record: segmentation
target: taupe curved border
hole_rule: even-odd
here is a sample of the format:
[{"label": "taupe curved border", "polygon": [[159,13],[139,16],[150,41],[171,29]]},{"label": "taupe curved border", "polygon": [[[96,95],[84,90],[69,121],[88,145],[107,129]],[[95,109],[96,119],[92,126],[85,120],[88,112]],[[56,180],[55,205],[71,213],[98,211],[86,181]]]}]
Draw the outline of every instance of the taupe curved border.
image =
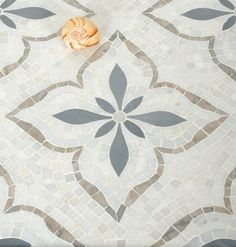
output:
[{"label": "taupe curved border", "polygon": [[27,108],[31,107],[37,103],[41,101],[46,97],[49,92],[57,88],[68,86],[78,87],[80,86],[76,83],[71,81],[67,81],[63,82],[60,82],[52,85],[32,96],[27,99],[11,112],[6,115],[5,117],[13,122],[28,134],[45,147],[51,150],[62,153],[69,153],[77,151],[81,147],[61,147],[53,144],[49,142],[41,132],[40,130],[35,127],[30,123],[22,120],[16,117],[16,114]]},{"label": "taupe curved border", "polygon": [[76,0],[61,0],[68,4],[78,9],[81,9],[87,13],[86,17],[91,17],[95,15],[95,13],[93,11],[81,4]]},{"label": "taupe curved border", "polygon": [[13,205],[15,198],[15,191],[16,187],[12,179],[6,170],[0,164],[0,175],[4,180],[8,187],[8,198],[7,200],[3,211],[7,214],[19,211],[24,211],[31,212],[42,218],[46,225],[48,229],[58,237],[68,242],[73,244],[73,246],[77,247],[81,247],[85,246],[83,245],[78,241],[76,239],[70,232],[51,217],[46,213],[39,209],[38,208],[26,205]]},{"label": "taupe curved border", "polygon": [[78,161],[80,154],[82,151],[82,147],[79,146],[75,147],[60,147],[50,143],[40,131],[30,123],[19,119],[16,115],[23,110],[28,108],[43,100],[47,96],[49,92],[57,88],[67,86],[79,87],[79,84],[74,82],[68,81],[54,84],[32,96],[27,99],[11,112],[5,116],[6,118],[12,121],[23,130],[37,141],[42,145],[47,148],[54,151],[64,153],[68,153],[75,152],[72,161],[73,168],[75,176],[77,180],[82,187],[92,198],[94,200],[100,204],[115,220],[119,222],[124,214],[126,208],[131,206],[139,197],[143,193],[154,183],[157,181],[162,174],[164,169],[164,164],[162,156],[158,150],[155,150],[157,160],[159,165],[155,174],[151,178],[144,182],[136,186],[129,192],[127,196],[124,204],[121,204],[117,212],[109,205],[104,195],[96,186],[84,179],[79,171],[79,165]]},{"label": "taupe curved border", "polygon": [[236,166],[229,174],[226,179],[224,187],[224,194],[223,198],[224,202],[224,207],[218,206],[211,206],[200,208],[199,208],[188,214],[173,224],[162,236],[158,241],[154,243],[151,247],[159,247],[163,246],[168,242],[176,237],[196,218],[201,215],[206,213],[210,213],[214,212],[227,214],[232,215],[233,213],[230,197],[231,197],[231,192],[232,182],[236,177]]},{"label": "taupe curved border", "polygon": [[39,42],[48,41],[55,38],[60,36],[61,27],[60,30],[55,33],[51,34],[47,36],[39,37],[27,36],[23,36],[24,39],[31,42]]},{"label": "taupe curved border", "polygon": [[[177,153],[182,152],[192,147],[204,139],[216,130],[229,116],[228,114],[214,106],[205,100],[180,87],[175,84],[168,82],[157,82],[158,76],[157,68],[151,59],[135,45],[124,37],[118,30],[110,38],[110,39],[98,48],[88,59],[82,66],[79,71],[77,78],[79,83],[68,81],[54,84],[34,95],[26,100],[10,113],[6,115],[6,118],[14,122],[22,129],[45,147],[54,151],[65,153],[75,152],[72,161],[75,176],[77,180],[82,187],[91,197],[95,201],[101,206],[118,222],[121,220],[127,208],[131,206],[149,187],[159,179],[163,172],[164,168],[164,161],[161,153]],[[16,115],[21,111],[34,105],[44,99],[49,92],[57,88],[67,86],[71,86],[79,88],[83,88],[83,74],[86,68],[92,63],[96,61],[104,55],[110,48],[113,41],[117,38],[124,42],[129,51],[135,55],[139,59],[140,59],[149,65],[152,70],[152,77],[150,85],[150,89],[153,89],[163,87],[169,87],[186,97],[190,102],[205,110],[214,112],[220,115],[219,119],[212,122],[206,125],[200,130],[196,134],[189,143],[175,149],[169,149],[161,147],[154,147],[154,149],[158,163],[158,167],[156,173],[146,181],[134,187],[128,194],[124,203],[121,204],[117,212],[109,205],[103,193],[94,185],[82,177],[80,170],[78,160],[83,148],[79,146],[75,147],[60,147],[50,143],[38,129],[28,122],[19,119]]]},{"label": "taupe curved border", "polygon": [[212,105],[212,104],[184,89],[172,83],[166,82],[157,83],[153,84],[152,88],[168,87],[173,89],[177,91],[188,99],[192,103],[205,110],[211,111],[216,113],[220,115],[219,119],[211,122],[206,125],[193,136],[192,140],[187,143],[182,147],[179,147],[175,149],[169,149],[161,147],[156,147],[154,148],[157,160],[159,165],[157,170],[155,174],[148,180],[136,186],[129,192],[125,202],[121,204],[117,212],[111,207],[107,201],[105,195],[94,185],[85,179],[83,177],[80,171],[78,159],[82,151],[82,148],[76,152],[72,160],[73,167],[75,176],[80,185],[84,188],[85,191],[117,221],[119,222],[122,218],[127,208],[131,206],[147,189],[159,179],[162,174],[164,170],[164,161],[161,153],[172,153],[174,154],[182,152],[189,149],[207,137],[215,131],[229,116],[228,114]]},{"label": "taupe curved border", "polygon": [[156,66],[150,57],[149,57],[139,48],[133,43],[130,40],[126,39],[124,35],[118,30],[112,35],[112,36],[95,51],[85,62],[81,67],[77,75],[77,80],[80,86],[83,87],[83,74],[87,67],[92,63],[96,61],[102,57],[110,48],[115,39],[119,38],[126,46],[129,51],[137,58],[141,60],[150,66],[153,75],[152,76],[150,88],[153,84],[154,85],[158,78],[158,71]]},{"label": "taupe curved border", "polygon": [[0,79],[6,76],[7,76],[15,70],[21,65],[22,65],[27,58],[28,58],[30,52],[31,46],[30,48],[30,43],[27,41],[47,41],[56,37],[60,35],[60,31],[57,32],[57,33],[49,35],[50,36],[44,37],[34,37],[22,36],[22,39],[21,39],[24,45],[24,50],[22,55],[17,61],[13,63],[8,65],[1,69],[0,74]]},{"label": "taupe curved border", "polygon": [[143,14],[144,15],[151,19],[158,24],[167,30],[176,35],[187,40],[198,41],[207,41],[209,42],[208,47],[209,52],[211,56],[212,61],[225,73],[231,78],[236,81],[236,72],[234,69],[227,65],[219,61],[216,54],[214,50],[215,37],[213,36],[206,36],[200,37],[196,36],[192,36],[182,33],[171,23],[163,19],[159,18],[152,14],[152,12],[156,9],[163,7],[173,1],[174,0],[159,0],[158,2],[151,7],[144,11]]},{"label": "taupe curved border", "polygon": [[79,161],[78,161],[81,153],[82,151],[82,147],[81,149],[77,151],[74,155],[72,160],[72,164],[74,172],[74,174],[77,180],[82,187],[91,197],[96,202],[113,217],[113,219],[119,222],[122,218],[127,208],[134,204],[135,201],[152,185],[162,176],[164,169],[164,161],[162,156],[160,152],[154,148],[158,165],[157,169],[154,175],[153,175],[147,180],[133,187],[126,197],[125,202],[120,205],[118,210],[116,212],[112,207],[107,201],[105,196],[103,192],[93,184],[85,179],[82,175],[80,170]]},{"label": "taupe curved border", "polygon": [[26,205],[13,205],[15,206],[11,206],[8,210],[5,211],[6,214],[14,213],[20,211],[24,211],[32,213],[38,216],[42,219],[49,230],[59,238],[67,242],[72,244],[75,247],[85,247],[84,245],[77,240],[76,239],[68,230],[59,223],[46,213],[40,209],[32,206]]},{"label": "taupe curved border", "polygon": [[212,38],[209,42],[209,44],[208,49],[211,56],[213,62],[222,70],[230,77],[234,80],[236,81],[236,71],[232,68],[229,66],[225,64],[221,63],[217,57],[216,53],[214,49],[215,43],[215,38]]},{"label": "taupe curved border", "polygon": [[162,153],[169,153],[175,154],[183,152],[189,149],[212,134],[220,125],[228,119],[229,115],[225,112],[217,108],[211,104],[207,101],[192,93],[172,83],[168,82],[157,82],[154,86],[153,88],[169,87],[170,88],[177,91],[185,97],[192,103],[205,110],[209,111],[214,112],[220,115],[218,119],[211,122],[202,127],[193,137],[192,140],[182,146],[172,149],[173,148],[155,147]]},{"label": "taupe curved border", "polygon": [[8,173],[3,167],[4,166],[0,165],[0,177],[2,177],[7,185],[8,187],[8,198],[3,211],[5,211],[9,209],[13,204],[15,197],[15,186],[12,179]]},{"label": "taupe curved border", "polygon": [[161,26],[172,33],[180,37],[188,40],[203,41],[208,41],[214,36],[206,36],[202,37],[198,36],[190,36],[181,32],[171,23],[163,19],[159,18],[158,18],[152,14],[153,11],[157,9],[161,8],[168,4],[172,2],[174,0],[159,0],[158,2],[151,7],[144,11],[143,14],[144,15],[148,17]]},{"label": "taupe curved border", "polygon": [[[55,38],[60,36],[61,28],[60,29],[60,30],[55,33],[51,34],[47,36],[40,37],[26,36],[22,36],[22,41],[24,45],[24,50],[23,54],[19,59],[18,61],[13,63],[6,66],[0,70],[0,79],[3,77],[8,75],[20,66],[27,58],[30,52],[30,45],[28,42],[28,41],[33,42],[37,42],[48,41]],[[91,17],[95,15],[95,13],[91,10],[87,8],[75,0],[61,0],[68,4],[78,9],[81,9],[87,13],[85,16],[86,17]]]},{"label": "taupe curved border", "polygon": [[0,72],[0,80],[3,77],[8,75],[16,69],[25,61],[28,56],[30,52],[30,44],[23,38],[22,37],[22,41],[24,45],[24,49],[23,54],[18,60],[18,61],[8,65],[3,68],[2,69]]}]

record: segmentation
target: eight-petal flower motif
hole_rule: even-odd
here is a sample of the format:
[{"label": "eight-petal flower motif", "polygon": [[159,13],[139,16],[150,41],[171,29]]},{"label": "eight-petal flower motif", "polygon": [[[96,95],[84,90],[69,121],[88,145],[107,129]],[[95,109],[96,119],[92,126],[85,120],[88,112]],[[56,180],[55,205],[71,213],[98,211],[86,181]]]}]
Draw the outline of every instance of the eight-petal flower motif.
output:
[{"label": "eight-petal flower motif", "polygon": [[57,119],[70,124],[84,124],[95,121],[107,119],[108,121],[97,130],[95,137],[96,138],[103,136],[112,130],[117,124],[117,129],[116,134],[110,148],[110,161],[115,171],[118,176],[122,173],[129,159],[129,154],[128,147],[125,140],[121,126],[125,126],[129,132],[138,137],[145,138],[145,135],[140,127],[130,120],[132,119],[139,120],[158,127],[166,127],[176,125],[187,120],[175,114],[165,111],[157,111],[136,115],[130,115],[130,113],[136,109],[142,102],[143,96],[132,99],[124,108],[123,105],[123,101],[127,86],[127,79],[124,73],[117,63],[111,73],[109,81],[110,88],[117,104],[117,108],[115,107],[107,101],[101,98],[96,98],[96,101],[99,107],[103,109],[103,110],[110,115],[103,115],[95,113],[82,109],[70,109],[54,115]]},{"label": "eight-petal flower motif", "polygon": [[20,16],[29,19],[41,19],[49,17],[55,15],[55,13],[40,7],[30,7],[18,9],[14,9],[8,10],[8,6],[9,7],[17,0],[5,0],[0,6],[0,20],[8,27],[16,29],[16,25],[12,19],[8,17],[8,13],[9,14]]},{"label": "eight-petal flower motif", "polygon": [[183,16],[193,19],[198,20],[208,20],[216,18],[225,15],[230,16],[225,22],[222,29],[225,30],[226,30],[232,27],[236,22],[236,13],[234,4],[228,0],[219,0],[219,1],[222,5],[230,10],[231,11],[224,11],[208,8],[199,8],[193,9],[189,11],[184,13]]}]

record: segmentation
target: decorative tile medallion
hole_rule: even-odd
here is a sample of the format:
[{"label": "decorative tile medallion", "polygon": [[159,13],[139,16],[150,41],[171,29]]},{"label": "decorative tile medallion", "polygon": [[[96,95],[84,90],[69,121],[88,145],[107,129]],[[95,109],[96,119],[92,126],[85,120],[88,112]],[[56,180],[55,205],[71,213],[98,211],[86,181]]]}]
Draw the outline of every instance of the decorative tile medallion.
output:
[{"label": "decorative tile medallion", "polygon": [[[236,138],[236,85],[235,0],[189,0],[129,1],[125,0],[105,2],[94,0],[40,0],[34,1],[6,0],[0,2],[0,101],[1,105],[0,160],[0,246],[135,246],[139,247],[148,246],[200,247],[205,246],[235,246],[236,234],[235,198],[236,184],[235,152]],[[60,29],[68,19],[77,16],[86,16],[93,19],[101,29],[101,42],[95,46],[76,52],[65,47],[59,36]]]}]

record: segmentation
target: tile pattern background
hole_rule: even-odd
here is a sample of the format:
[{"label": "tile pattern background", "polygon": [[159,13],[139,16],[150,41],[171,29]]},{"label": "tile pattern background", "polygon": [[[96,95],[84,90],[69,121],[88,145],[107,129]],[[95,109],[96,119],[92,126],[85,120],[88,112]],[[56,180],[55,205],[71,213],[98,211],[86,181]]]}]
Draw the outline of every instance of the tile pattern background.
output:
[{"label": "tile pattern background", "polygon": [[[1,129],[0,142],[0,182],[1,188],[0,245],[39,246],[207,246],[236,246],[236,165],[235,147],[236,143],[236,49],[235,0],[182,0],[122,1],[60,0],[7,0],[0,2],[0,104]],[[78,15],[91,17],[101,28],[101,42],[94,47],[77,52],[67,49],[63,44],[59,36],[60,29],[67,19]]]}]

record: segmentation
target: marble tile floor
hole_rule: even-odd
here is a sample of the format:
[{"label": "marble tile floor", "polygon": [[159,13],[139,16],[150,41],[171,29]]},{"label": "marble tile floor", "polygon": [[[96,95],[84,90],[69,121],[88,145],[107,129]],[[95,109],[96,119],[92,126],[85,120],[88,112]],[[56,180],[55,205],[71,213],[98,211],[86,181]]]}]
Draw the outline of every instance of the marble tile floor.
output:
[{"label": "marble tile floor", "polygon": [[[152,0],[148,1],[134,0],[49,0],[0,0],[0,212],[0,246],[40,246],[149,247],[236,247],[236,61],[236,0]],[[60,29],[66,21],[75,16],[87,16],[98,24],[101,34],[101,42],[93,47],[77,51],[65,47],[60,37]]]}]

